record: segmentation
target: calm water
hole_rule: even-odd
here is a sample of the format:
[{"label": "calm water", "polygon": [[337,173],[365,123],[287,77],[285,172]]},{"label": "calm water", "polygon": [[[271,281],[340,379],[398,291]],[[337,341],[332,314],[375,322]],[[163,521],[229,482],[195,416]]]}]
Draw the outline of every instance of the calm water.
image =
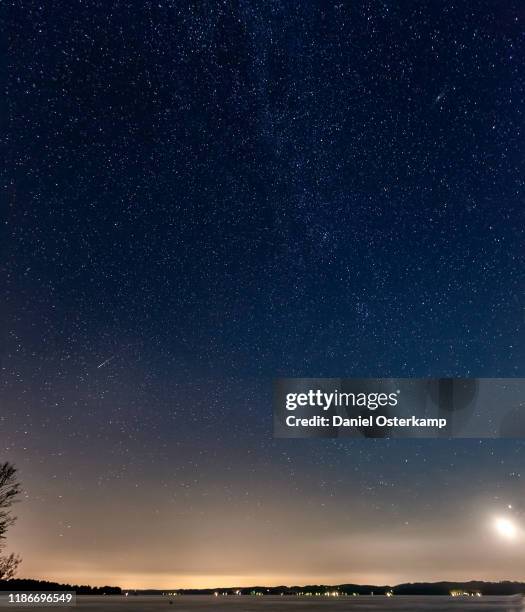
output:
[{"label": "calm water", "polygon": [[[525,606],[522,597],[487,597],[477,598],[419,597],[415,596],[386,598],[378,596],[368,597],[329,599],[325,598],[267,597],[256,598],[248,597],[216,597],[201,596],[197,597],[185,596],[173,597],[171,605],[168,598],[156,596],[152,597],[99,597],[86,596],[77,598],[77,609],[95,612],[162,612],[166,611],[187,612],[254,612],[277,611],[291,612],[344,611],[356,612],[393,611],[450,612],[459,610],[493,612],[525,612]],[[41,608],[42,611],[60,610],[65,608]]]}]

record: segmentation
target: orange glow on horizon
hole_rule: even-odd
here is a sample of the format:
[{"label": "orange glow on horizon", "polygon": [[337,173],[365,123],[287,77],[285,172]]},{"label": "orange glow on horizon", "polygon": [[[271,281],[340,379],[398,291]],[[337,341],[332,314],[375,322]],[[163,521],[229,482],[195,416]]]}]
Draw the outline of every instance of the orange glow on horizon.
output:
[{"label": "orange glow on horizon", "polygon": [[[64,571],[64,573],[49,575],[42,573],[31,576],[35,579],[71,584],[97,586],[120,586],[123,590],[146,589],[172,590],[183,589],[221,589],[237,587],[243,588],[257,586],[273,587],[280,586],[294,586],[312,584],[336,585],[341,584],[359,584],[392,585],[404,583],[409,581],[407,577],[402,575],[396,576],[379,574],[373,575],[296,576],[255,575],[251,576],[227,575],[195,575],[182,577],[153,574],[107,574],[101,575],[97,573],[73,573]],[[455,581],[467,581],[472,578],[464,575],[456,576],[447,575],[443,576],[429,576],[425,579],[417,580],[424,582]],[[478,580],[496,582],[505,578],[492,575],[479,576]]]}]

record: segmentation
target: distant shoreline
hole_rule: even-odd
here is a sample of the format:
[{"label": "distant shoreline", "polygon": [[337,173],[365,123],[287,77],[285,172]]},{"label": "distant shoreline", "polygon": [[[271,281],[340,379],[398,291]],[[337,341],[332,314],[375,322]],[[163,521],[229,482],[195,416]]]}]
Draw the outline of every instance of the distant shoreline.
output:
[{"label": "distant shoreline", "polygon": [[183,589],[179,588],[163,589],[126,589],[114,586],[93,587],[86,585],[74,585],[27,579],[0,580],[0,591],[33,591],[37,590],[48,591],[74,591],[79,595],[168,595],[177,596],[182,595],[227,596],[264,596],[268,595],[279,596],[303,596],[307,597],[318,596],[364,596],[407,595],[430,596],[471,595],[496,596],[521,595],[525,593],[525,582],[505,581],[495,582],[477,581],[473,580],[461,582],[449,581],[405,583],[394,585],[362,585],[349,583],[332,585],[318,585],[290,586],[285,585],[273,586],[223,587],[200,589]]}]

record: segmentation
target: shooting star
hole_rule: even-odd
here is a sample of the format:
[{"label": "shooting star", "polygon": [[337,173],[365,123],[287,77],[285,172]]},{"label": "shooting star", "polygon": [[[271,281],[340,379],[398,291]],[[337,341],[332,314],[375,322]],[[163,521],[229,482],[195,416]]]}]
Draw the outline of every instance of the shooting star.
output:
[{"label": "shooting star", "polygon": [[113,355],[98,365],[97,368],[98,369],[104,366],[112,360],[113,360],[116,355]]}]

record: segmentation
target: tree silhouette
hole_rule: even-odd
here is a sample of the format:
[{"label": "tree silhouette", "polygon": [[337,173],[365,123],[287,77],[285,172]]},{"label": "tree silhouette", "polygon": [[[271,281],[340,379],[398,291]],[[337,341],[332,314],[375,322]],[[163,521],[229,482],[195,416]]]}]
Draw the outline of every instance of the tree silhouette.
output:
[{"label": "tree silhouette", "polygon": [[[5,547],[5,540],[7,529],[15,522],[16,518],[11,513],[11,507],[20,493],[20,484],[17,480],[16,471],[15,467],[7,462],[0,464],[0,554]],[[7,580],[13,578],[21,561],[20,557],[14,554],[6,555],[0,555],[0,580]]]}]

